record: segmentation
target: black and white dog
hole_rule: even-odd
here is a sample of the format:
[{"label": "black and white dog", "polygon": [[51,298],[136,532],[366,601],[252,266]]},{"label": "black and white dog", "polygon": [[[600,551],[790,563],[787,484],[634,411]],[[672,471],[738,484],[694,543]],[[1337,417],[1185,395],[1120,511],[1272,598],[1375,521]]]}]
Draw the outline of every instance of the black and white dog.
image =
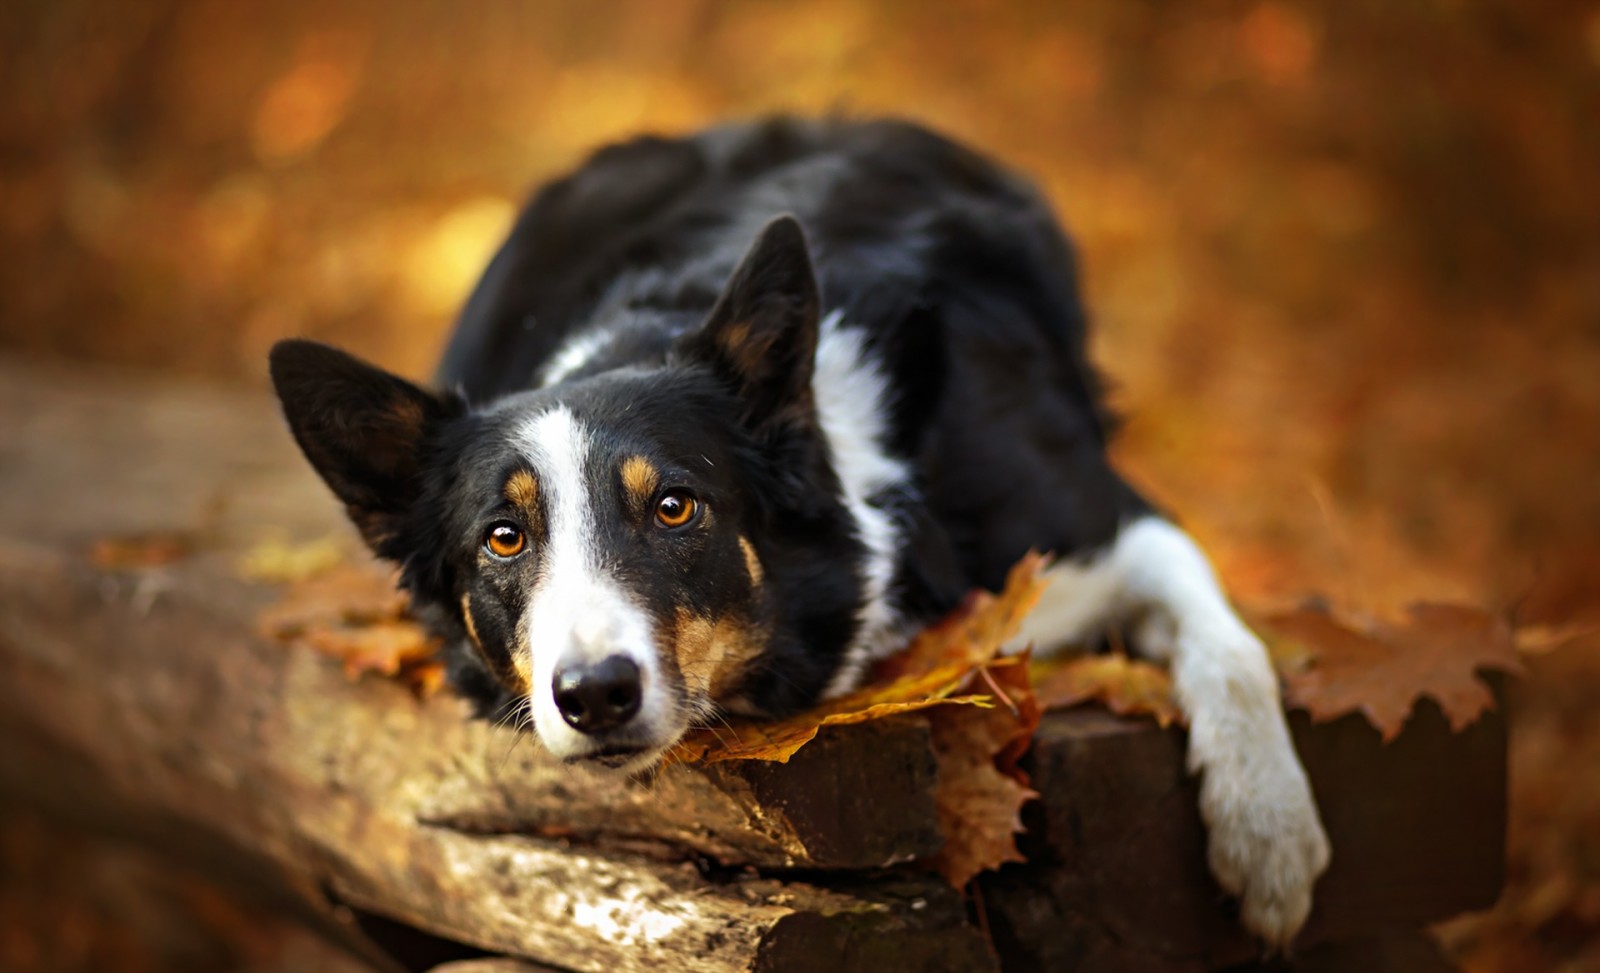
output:
[{"label": "black and white dog", "polygon": [[435,394],[321,344],[285,340],[271,353],[272,376],[295,438],[378,554],[401,564],[405,586],[450,645],[452,677],[488,713],[515,705],[553,755],[633,770],[648,767],[690,727],[721,713],[781,716],[852,688],[867,668],[978,586],[994,589],[1029,547],[1060,555],[1025,638],[1043,649],[1088,641],[1123,625],[1139,653],[1169,662],[1189,725],[1189,765],[1202,776],[1201,809],[1210,830],[1210,865],[1223,888],[1241,897],[1244,924],[1273,944],[1286,944],[1304,922],[1329,850],[1307,781],[1291,745],[1265,649],[1230,608],[1201,550],[1109,469],[1098,386],[1088,362],[1072,250],[1031,185],[951,142],[907,123],[776,120],[609,147],[535,196],[478,286],[445,354]]}]

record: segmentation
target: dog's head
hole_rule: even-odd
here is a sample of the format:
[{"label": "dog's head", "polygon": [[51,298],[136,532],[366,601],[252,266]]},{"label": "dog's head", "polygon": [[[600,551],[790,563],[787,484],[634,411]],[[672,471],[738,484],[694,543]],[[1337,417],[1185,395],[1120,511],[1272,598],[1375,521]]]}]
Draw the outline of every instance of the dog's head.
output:
[{"label": "dog's head", "polygon": [[[763,230],[702,326],[677,339],[664,359],[526,392],[474,409],[454,394],[434,394],[331,348],[304,341],[283,341],[271,355],[272,377],[295,439],[376,552],[402,565],[404,582],[421,604],[468,643],[505,697],[525,705],[537,734],[555,755],[635,769],[653,762],[693,723],[722,710],[772,711],[813,699],[831,672],[827,651],[799,654],[797,642],[840,642],[860,596],[853,582],[854,542],[817,427],[810,383],[818,334],[818,292],[803,236],[794,220],[780,217]],[[809,590],[802,607],[782,591],[799,583]]]}]

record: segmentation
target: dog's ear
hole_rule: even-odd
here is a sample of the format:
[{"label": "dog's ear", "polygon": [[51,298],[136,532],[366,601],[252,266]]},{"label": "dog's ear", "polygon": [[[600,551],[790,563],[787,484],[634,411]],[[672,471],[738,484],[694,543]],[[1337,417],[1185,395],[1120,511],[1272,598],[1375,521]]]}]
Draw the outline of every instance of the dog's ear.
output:
[{"label": "dog's ear", "polygon": [[340,500],[370,546],[381,554],[391,554],[385,544],[394,538],[399,521],[417,498],[419,465],[424,442],[437,424],[463,411],[459,399],[438,397],[403,379],[334,348],[304,339],[278,342],[270,352],[270,374],[292,433],[308,460]]},{"label": "dog's ear", "polygon": [[807,422],[813,413],[811,381],[818,338],[819,298],[818,287],[803,231],[794,216],[782,215],[767,223],[732,275],[704,325],[680,341],[676,352],[683,358],[707,365],[737,392],[745,424],[758,429],[772,422]]}]

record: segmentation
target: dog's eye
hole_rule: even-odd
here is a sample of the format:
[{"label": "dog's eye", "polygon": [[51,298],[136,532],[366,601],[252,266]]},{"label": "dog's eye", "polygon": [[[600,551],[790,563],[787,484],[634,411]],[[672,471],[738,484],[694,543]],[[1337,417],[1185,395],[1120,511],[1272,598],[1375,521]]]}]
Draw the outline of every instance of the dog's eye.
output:
[{"label": "dog's eye", "polygon": [[485,539],[484,546],[489,553],[498,558],[511,558],[521,553],[526,548],[526,534],[521,530],[510,523],[499,523],[490,528]]},{"label": "dog's eye", "polygon": [[680,527],[690,522],[697,514],[698,503],[692,495],[684,491],[672,491],[665,494],[657,501],[655,516],[658,525],[667,528]]}]

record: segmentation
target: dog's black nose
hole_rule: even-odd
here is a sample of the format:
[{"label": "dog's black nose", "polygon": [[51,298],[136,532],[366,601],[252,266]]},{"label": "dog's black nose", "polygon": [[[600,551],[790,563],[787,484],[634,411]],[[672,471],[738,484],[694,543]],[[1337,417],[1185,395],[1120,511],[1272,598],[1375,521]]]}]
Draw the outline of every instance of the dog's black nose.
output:
[{"label": "dog's black nose", "polygon": [[557,707],[568,724],[583,733],[594,734],[614,729],[625,724],[637,714],[641,705],[642,690],[639,667],[630,659],[621,655],[612,655],[593,665],[575,665],[559,669],[554,676],[552,689]]}]

